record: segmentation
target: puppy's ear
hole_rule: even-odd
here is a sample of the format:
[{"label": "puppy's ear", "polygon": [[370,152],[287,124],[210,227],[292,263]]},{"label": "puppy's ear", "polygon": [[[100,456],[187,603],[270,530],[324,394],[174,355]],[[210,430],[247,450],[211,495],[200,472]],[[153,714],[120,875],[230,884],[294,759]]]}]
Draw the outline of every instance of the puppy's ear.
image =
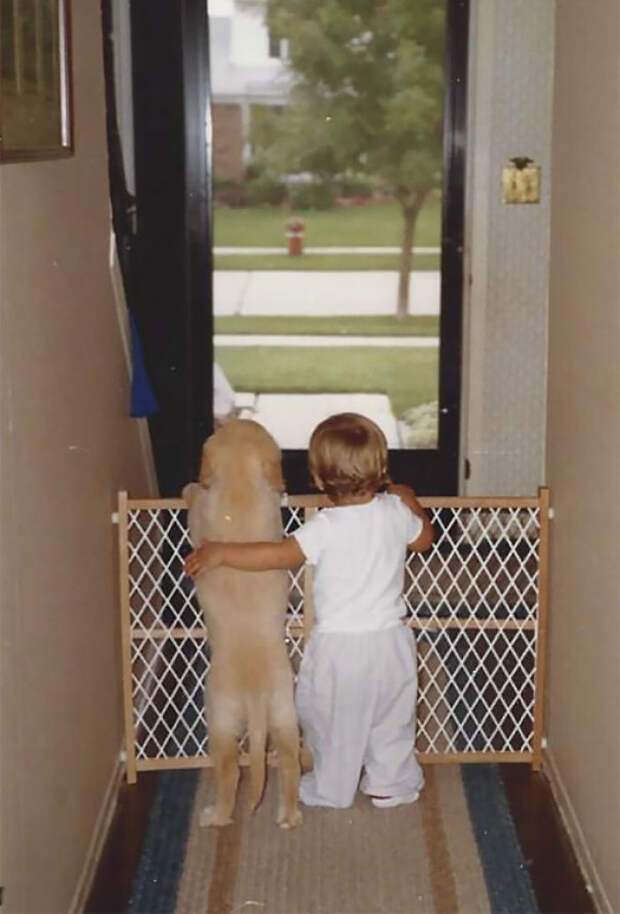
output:
[{"label": "puppy's ear", "polygon": [[269,486],[274,490],[281,493],[285,491],[285,484],[282,473],[280,456],[272,455],[263,461],[263,471]]},{"label": "puppy's ear", "polygon": [[213,474],[213,459],[211,451],[211,439],[208,439],[203,446],[201,462],[199,474],[199,483],[205,488],[209,488]]}]

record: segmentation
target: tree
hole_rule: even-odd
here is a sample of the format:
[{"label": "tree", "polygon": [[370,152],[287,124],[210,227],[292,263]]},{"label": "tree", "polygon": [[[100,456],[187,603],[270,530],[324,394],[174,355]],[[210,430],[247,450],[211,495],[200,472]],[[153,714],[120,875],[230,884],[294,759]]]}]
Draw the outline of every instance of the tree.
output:
[{"label": "tree", "polygon": [[284,171],[311,172],[324,182],[340,174],[353,173],[377,177],[390,186],[402,209],[403,225],[397,310],[399,318],[407,315],[411,253],[417,217],[428,194],[441,184],[445,0],[267,0],[267,20],[271,34],[289,40],[289,65],[292,83],[290,102],[280,117],[272,119],[272,140],[265,152],[266,161]]}]

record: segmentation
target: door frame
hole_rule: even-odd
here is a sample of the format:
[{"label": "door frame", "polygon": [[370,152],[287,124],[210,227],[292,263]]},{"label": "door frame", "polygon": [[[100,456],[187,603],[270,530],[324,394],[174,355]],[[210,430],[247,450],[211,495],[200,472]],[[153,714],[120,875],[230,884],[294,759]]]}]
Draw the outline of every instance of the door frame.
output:
[{"label": "door frame", "polygon": [[136,227],[131,256],[130,305],[141,339],[147,373],[160,407],[148,420],[161,495],[176,496],[187,482],[197,477],[203,440],[212,432],[213,362],[211,187],[209,179],[209,69],[207,9],[205,0],[177,0],[173,3],[131,0],[132,66],[136,192],[135,197]]}]

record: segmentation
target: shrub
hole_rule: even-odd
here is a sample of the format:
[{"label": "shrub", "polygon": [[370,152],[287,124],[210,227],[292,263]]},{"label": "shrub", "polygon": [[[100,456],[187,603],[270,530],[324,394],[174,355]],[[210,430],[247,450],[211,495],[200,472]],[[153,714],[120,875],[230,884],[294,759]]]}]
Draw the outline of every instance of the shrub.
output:
[{"label": "shrub", "polygon": [[268,174],[264,173],[248,179],[245,186],[245,194],[248,206],[265,204],[275,206],[281,205],[287,197],[287,189],[282,181]]},{"label": "shrub", "polygon": [[336,192],[338,196],[347,198],[354,197],[371,197],[373,192],[373,186],[370,181],[354,176],[340,178],[336,184]]},{"label": "shrub", "polygon": [[433,448],[437,446],[438,436],[438,423],[439,417],[437,401],[430,401],[409,409],[405,411],[401,418],[405,430],[406,446],[416,448]]},{"label": "shrub", "polygon": [[220,178],[216,176],[213,182],[213,195],[215,204],[236,207],[240,207],[244,205],[246,200],[244,184],[241,182],[231,178]]},{"label": "shrub", "polygon": [[334,204],[335,198],[335,194],[331,184],[323,182],[312,182],[310,183],[296,184],[289,187],[289,196],[292,209],[300,210],[306,210],[310,209],[323,210],[330,209]]}]

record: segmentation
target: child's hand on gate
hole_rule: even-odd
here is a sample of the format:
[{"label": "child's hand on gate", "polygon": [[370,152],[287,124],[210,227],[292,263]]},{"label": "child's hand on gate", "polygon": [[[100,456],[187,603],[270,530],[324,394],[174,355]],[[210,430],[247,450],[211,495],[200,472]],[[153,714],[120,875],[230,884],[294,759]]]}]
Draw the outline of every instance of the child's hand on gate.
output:
[{"label": "child's hand on gate", "polygon": [[423,528],[416,540],[408,544],[408,548],[413,551],[422,552],[430,547],[434,538],[434,533],[432,525],[426,512],[418,500],[415,492],[411,487],[404,485],[398,485],[390,484],[387,489],[388,493],[396,495],[406,504],[413,513],[420,517],[423,523]]},{"label": "child's hand on gate", "polygon": [[184,565],[185,573],[194,578],[198,576],[205,571],[217,567],[221,564],[221,559],[219,547],[221,544],[205,540],[185,558]]}]

